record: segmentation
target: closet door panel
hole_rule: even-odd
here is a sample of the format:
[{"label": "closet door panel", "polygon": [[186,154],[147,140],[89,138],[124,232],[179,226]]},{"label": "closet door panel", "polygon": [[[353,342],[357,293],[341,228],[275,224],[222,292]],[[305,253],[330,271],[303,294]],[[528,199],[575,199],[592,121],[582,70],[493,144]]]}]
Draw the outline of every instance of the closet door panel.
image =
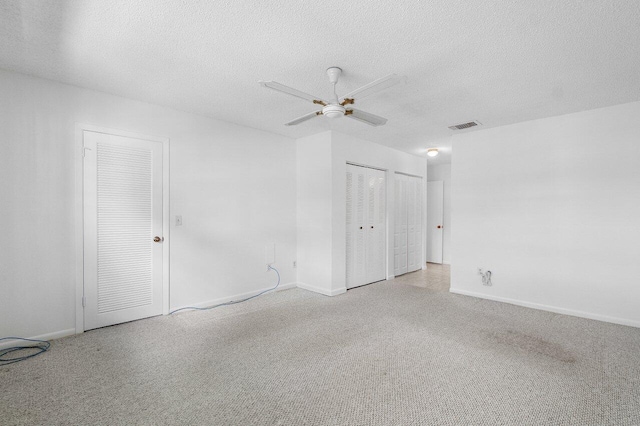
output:
[{"label": "closet door panel", "polygon": [[386,252],[386,189],[385,172],[379,170],[367,169],[367,227],[366,250],[366,259],[367,271],[366,282],[369,283],[384,280],[386,276],[385,266]]},{"label": "closet door panel", "polygon": [[416,245],[416,270],[422,269],[424,265],[424,254],[425,241],[423,237],[423,221],[424,217],[423,206],[424,188],[423,183],[423,179],[415,178],[416,182],[415,192],[416,194],[415,198],[416,224],[414,229]]},{"label": "closet door panel", "polygon": [[421,269],[422,265],[422,200],[421,193],[422,183],[420,178],[412,177],[407,177],[407,210],[408,232],[408,262],[407,273]]},{"label": "closet door panel", "polygon": [[402,275],[407,272],[407,219],[406,196],[406,176],[399,174],[394,175],[395,182],[394,186],[395,190],[395,206],[394,213],[395,217],[394,224],[394,276]]},{"label": "closet door panel", "polygon": [[356,234],[357,234],[355,225],[356,219],[354,201],[356,197],[355,190],[355,178],[352,166],[347,165],[346,176],[346,284],[348,289],[354,281],[355,267],[355,248]]},{"label": "closet door panel", "polygon": [[351,288],[366,283],[366,278],[367,268],[365,255],[367,235],[365,226],[367,221],[366,214],[366,169],[357,166],[347,165],[347,240],[346,261],[347,269],[347,288]]}]

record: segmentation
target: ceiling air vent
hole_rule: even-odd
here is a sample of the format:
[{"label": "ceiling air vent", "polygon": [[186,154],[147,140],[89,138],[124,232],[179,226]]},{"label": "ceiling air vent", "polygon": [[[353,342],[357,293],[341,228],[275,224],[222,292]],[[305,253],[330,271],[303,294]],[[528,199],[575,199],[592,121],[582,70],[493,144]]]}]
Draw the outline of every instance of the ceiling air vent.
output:
[{"label": "ceiling air vent", "polygon": [[454,130],[461,130],[476,126],[481,125],[481,123],[477,121],[473,121],[469,122],[456,125],[450,126],[449,125],[449,129]]}]

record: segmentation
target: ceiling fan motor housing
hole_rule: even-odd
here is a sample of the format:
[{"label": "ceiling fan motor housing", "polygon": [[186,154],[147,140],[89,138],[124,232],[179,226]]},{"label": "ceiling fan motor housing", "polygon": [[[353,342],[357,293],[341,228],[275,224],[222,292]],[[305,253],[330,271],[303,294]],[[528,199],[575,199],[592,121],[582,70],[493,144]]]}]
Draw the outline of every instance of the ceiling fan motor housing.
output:
[{"label": "ceiling fan motor housing", "polygon": [[342,105],[336,104],[331,104],[324,106],[322,110],[323,115],[329,118],[336,118],[344,115],[346,110]]},{"label": "ceiling fan motor housing", "polygon": [[336,84],[340,76],[342,71],[341,68],[337,67],[331,67],[327,69],[327,74],[331,84]]}]

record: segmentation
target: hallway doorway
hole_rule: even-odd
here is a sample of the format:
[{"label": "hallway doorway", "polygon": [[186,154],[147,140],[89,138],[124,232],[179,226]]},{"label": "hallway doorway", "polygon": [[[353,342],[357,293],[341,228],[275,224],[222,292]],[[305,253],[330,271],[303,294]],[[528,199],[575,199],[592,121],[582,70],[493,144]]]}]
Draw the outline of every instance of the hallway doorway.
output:
[{"label": "hallway doorway", "polygon": [[420,270],[400,276],[395,278],[395,282],[424,288],[437,292],[449,292],[450,284],[450,265],[446,264],[427,263],[427,270]]}]

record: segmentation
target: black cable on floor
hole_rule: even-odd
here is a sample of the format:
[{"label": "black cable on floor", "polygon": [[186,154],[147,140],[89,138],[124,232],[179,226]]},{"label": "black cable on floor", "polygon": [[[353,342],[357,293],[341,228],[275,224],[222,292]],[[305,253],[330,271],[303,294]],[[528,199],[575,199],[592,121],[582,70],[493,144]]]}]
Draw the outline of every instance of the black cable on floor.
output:
[{"label": "black cable on floor", "polygon": [[[3,349],[0,349],[0,366],[16,363],[39,355],[47,351],[51,346],[50,342],[42,340],[16,337],[5,337],[0,339],[0,341],[7,340],[15,340],[27,342],[33,342],[37,343],[36,345],[22,346],[16,346]],[[23,355],[19,355],[23,351],[30,351]],[[10,356],[9,354],[14,354]]]}]

